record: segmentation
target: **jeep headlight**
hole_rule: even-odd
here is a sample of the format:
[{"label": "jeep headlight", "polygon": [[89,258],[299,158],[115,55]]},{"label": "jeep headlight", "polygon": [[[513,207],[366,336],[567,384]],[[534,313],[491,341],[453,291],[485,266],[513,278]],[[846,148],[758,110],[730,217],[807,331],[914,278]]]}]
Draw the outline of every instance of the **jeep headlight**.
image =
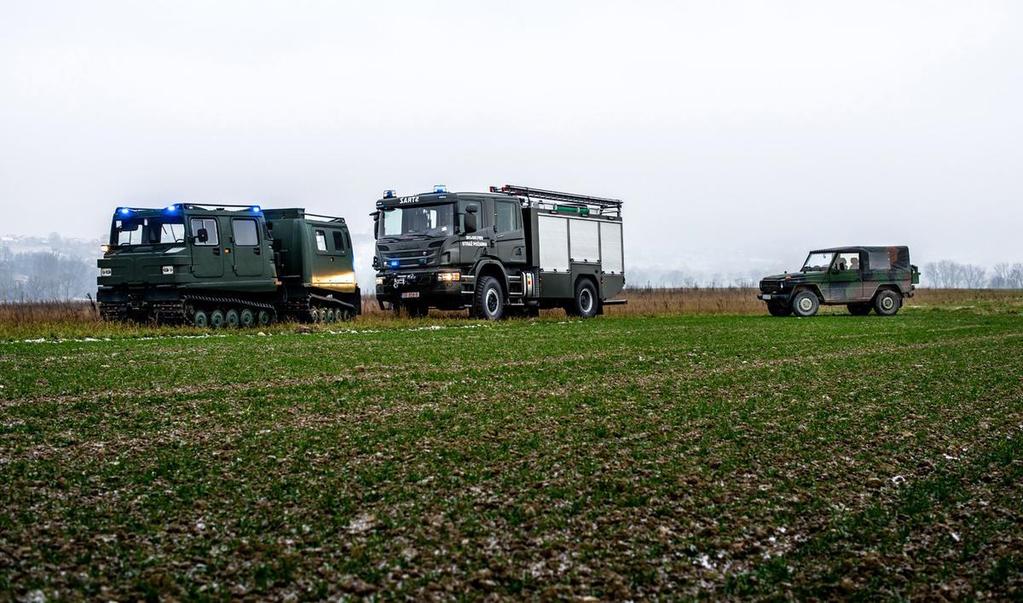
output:
[{"label": "jeep headlight", "polygon": [[460,272],[442,272],[438,274],[438,280],[441,282],[455,282],[460,281],[461,276]]},{"label": "jeep headlight", "polygon": [[174,273],[174,266],[170,265],[171,266],[162,266],[161,270],[163,275],[173,275]]},{"label": "jeep headlight", "polygon": [[103,277],[108,277],[112,276],[112,269],[110,268],[101,268],[100,271],[100,276]]}]

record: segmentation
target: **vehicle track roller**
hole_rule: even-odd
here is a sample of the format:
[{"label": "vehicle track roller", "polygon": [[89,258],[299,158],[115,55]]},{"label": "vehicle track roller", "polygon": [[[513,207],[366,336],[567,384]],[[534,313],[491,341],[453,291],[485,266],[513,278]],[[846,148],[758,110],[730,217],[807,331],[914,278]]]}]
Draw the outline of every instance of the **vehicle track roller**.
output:
[{"label": "vehicle track roller", "polygon": [[202,310],[197,310],[194,314],[192,319],[193,325],[199,328],[207,328],[209,325],[209,316],[206,311]]},{"label": "vehicle track roller", "polygon": [[243,308],[239,314],[240,324],[242,327],[249,328],[255,325],[256,317],[252,310],[248,308]]},{"label": "vehicle track roller", "polygon": [[209,322],[211,328],[218,329],[224,327],[225,319],[224,312],[219,309],[215,309],[210,313]]}]

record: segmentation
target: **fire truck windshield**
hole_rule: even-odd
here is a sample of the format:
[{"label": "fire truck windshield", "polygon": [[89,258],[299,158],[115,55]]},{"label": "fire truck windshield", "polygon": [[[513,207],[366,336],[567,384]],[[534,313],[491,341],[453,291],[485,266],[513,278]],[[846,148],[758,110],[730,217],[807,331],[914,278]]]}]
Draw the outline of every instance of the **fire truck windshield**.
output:
[{"label": "fire truck windshield", "polygon": [[420,205],[401,207],[383,211],[380,223],[380,237],[423,236],[433,237],[450,235],[454,233],[454,219],[455,215],[453,202],[434,205]]}]

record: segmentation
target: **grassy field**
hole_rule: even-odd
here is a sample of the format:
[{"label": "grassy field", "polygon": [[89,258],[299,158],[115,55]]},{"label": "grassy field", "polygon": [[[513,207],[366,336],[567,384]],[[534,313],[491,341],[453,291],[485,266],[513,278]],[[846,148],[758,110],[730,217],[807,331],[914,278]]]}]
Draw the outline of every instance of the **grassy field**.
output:
[{"label": "grassy field", "polygon": [[0,333],[0,427],[0,600],[36,595],[64,598],[314,599],[333,596],[396,598],[587,597],[618,599],[664,596],[1018,598],[1023,596],[1023,323],[1017,306],[972,304],[954,309],[911,308],[893,319],[828,315],[806,320],[747,316],[610,316],[590,322],[552,318],[487,324],[461,320],[369,321],[309,332],[285,325],[265,333],[138,329],[55,341],[56,326],[27,341],[25,324]]}]

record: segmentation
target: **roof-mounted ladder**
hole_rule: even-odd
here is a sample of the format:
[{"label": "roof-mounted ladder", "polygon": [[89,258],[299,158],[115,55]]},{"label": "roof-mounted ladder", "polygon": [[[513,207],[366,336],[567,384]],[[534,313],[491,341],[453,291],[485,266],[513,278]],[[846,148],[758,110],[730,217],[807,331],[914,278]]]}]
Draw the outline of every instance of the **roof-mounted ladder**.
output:
[{"label": "roof-mounted ladder", "polygon": [[622,200],[598,197],[511,185],[505,185],[501,187],[490,187],[490,191],[494,193],[501,193],[523,197],[534,207],[565,205],[577,207],[585,207],[602,215],[611,215],[621,217]]}]

